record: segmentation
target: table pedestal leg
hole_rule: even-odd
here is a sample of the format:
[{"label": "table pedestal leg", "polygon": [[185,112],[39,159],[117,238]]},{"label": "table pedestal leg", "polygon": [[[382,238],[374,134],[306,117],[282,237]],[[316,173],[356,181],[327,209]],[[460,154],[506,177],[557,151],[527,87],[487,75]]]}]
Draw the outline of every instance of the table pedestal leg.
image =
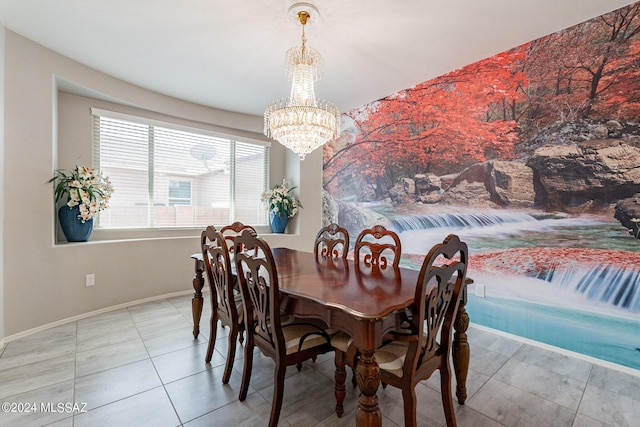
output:
[{"label": "table pedestal leg", "polygon": [[454,326],[454,338],[452,352],[454,369],[456,378],[456,395],[460,404],[464,404],[467,397],[466,382],[470,357],[470,349],[467,338],[466,332],[469,325],[469,318],[464,305],[465,297],[460,304]]},{"label": "table pedestal leg", "polygon": [[356,375],[357,382],[360,392],[358,407],[356,415],[356,426],[382,427],[382,419],[378,404],[378,399],[376,393],[380,383],[380,376],[379,367],[375,359],[373,350],[362,351],[357,364]]},{"label": "table pedestal leg", "polygon": [[204,286],[204,279],[203,275],[204,269],[204,264],[202,261],[195,259],[195,274],[193,281],[194,295],[192,299],[192,313],[194,325],[193,334],[194,339],[197,339],[200,332],[200,326],[199,328],[203,306],[203,301],[202,290]]}]

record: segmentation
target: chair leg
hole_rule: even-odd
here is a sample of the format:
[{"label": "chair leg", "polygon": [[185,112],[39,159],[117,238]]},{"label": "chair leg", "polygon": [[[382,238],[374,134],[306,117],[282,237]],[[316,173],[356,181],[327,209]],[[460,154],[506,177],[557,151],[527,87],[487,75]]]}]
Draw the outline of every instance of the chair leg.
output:
[{"label": "chair leg", "polygon": [[248,337],[247,342],[245,346],[244,359],[244,364],[242,377],[240,390],[239,395],[239,400],[244,401],[247,395],[250,381],[252,367],[253,357],[253,349],[254,345],[252,337]]},{"label": "chair leg", "polygon": [[336,349],[335,352],[335,384],[336,409],[335,410],[338,417],[342,416],[344,412],[343,404],[346,393],[345,391],[346,369],[345,371],[346,359],[346,354],[341,351]]},{"label": "chair leg", "polygon": [[404,406],[404,413],[405,427],[414,427],[417,425],[416,400],[415,387],[410,385],[406,386],[402,389],[403,400]]},{"label": "chair leg", "polygon": [[452,393],[451,380],[451,373],[447,366],[440,369],[441,385],[441,394],[444,412],[447,424],[447,427],[456,427],[457,423],[456,421],[455,412]]},{"label": "chair leg", "polygon": [[271,413],[269,423],[269,427],[277,427],[283,401],[284,387],[285,376],[286,370],[286,366],[277,360],[276,364],[276,368],[274,374],[274,389]]},{"label": "chair leg", "polygon": [[224,374],[223,373],[222,383],[226,385],[229,381],[231,375],[235,357],[236,349],[236,342],[238,333],[237,326],[232,326],[230,329],[228,339],[228,348],[227,357]]},{"label": "chair leg", "polygon": [[210,320],[210,333],[208,346],[206,355],[205,359],[205,363],[210,363],[214,349],[215,345],[215,341],[217,336],[217,315],[213,311]]},{"label": "chair leg", "polygon": [[239,334],[239,341],[241,345],[243,344],[244,340],[244,331],[240,331]]},{"label": "chair leg", "polygon": [[358,357],[358,353],[354,346],[349,346],[345,355],[345,363],[349,360],[349,366],[351,366],[352,372],[351,382],[353,387],[356,388],[357,384],[356,369]]}]

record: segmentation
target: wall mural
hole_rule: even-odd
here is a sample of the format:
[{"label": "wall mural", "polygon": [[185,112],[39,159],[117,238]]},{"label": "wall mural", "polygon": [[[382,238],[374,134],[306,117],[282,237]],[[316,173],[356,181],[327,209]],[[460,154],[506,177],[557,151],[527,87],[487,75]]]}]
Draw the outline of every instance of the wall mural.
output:
[{"label": "wall mural", "polygon": [[404,265],[418,269],[427,250],[453,232],[470,245],[469,276],[486,288],[486,298],[476,296],[473,285],[469,290],[468,310],[472,322],[640,370],[640,106],[640,6],[639,2],[404,90],[344,114],[342,136],[323,150],[324,222],[339,222],[354,235],[376,223],[386,224],[401,235]]}]

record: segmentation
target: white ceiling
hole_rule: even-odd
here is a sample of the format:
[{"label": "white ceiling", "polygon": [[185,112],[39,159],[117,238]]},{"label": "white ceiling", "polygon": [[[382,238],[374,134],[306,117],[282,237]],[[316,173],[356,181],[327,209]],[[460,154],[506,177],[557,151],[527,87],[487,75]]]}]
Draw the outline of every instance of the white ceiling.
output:
[{"label": "white ceiling", "polygon": [[[286,49],[300,44],[300,25],[290,21],[286,13],[295,0],[0,0],[0,18],[5,27],[55,51],[115,77],[164,94],[212,107],[258,115],[270,101],[288,96],[289,85],[283,72]],[[316,0],[321,17],[306,29],[308,45],[317,49],[325,59],[325,77],[316,84],[316,96],[336,103],[341,111],[346,111],[484,58],[631,3],[626,0]]]}]

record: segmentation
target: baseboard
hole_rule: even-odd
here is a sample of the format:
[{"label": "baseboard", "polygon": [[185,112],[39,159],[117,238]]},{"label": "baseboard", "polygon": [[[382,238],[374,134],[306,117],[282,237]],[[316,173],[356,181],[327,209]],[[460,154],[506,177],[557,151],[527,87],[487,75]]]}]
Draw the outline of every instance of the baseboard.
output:
[{"label": "baseboard", "polygon": [[183,291],[146,298],[112,306],[81,314],[67,318],[31,329],[8,336],[4,337],[4,339],[0,341],[0,347],[1,349],[3,344],[49,329],[96,315],[125,308],[136,305],[163,299],[190,294],[194,294],[192,289]]}]

